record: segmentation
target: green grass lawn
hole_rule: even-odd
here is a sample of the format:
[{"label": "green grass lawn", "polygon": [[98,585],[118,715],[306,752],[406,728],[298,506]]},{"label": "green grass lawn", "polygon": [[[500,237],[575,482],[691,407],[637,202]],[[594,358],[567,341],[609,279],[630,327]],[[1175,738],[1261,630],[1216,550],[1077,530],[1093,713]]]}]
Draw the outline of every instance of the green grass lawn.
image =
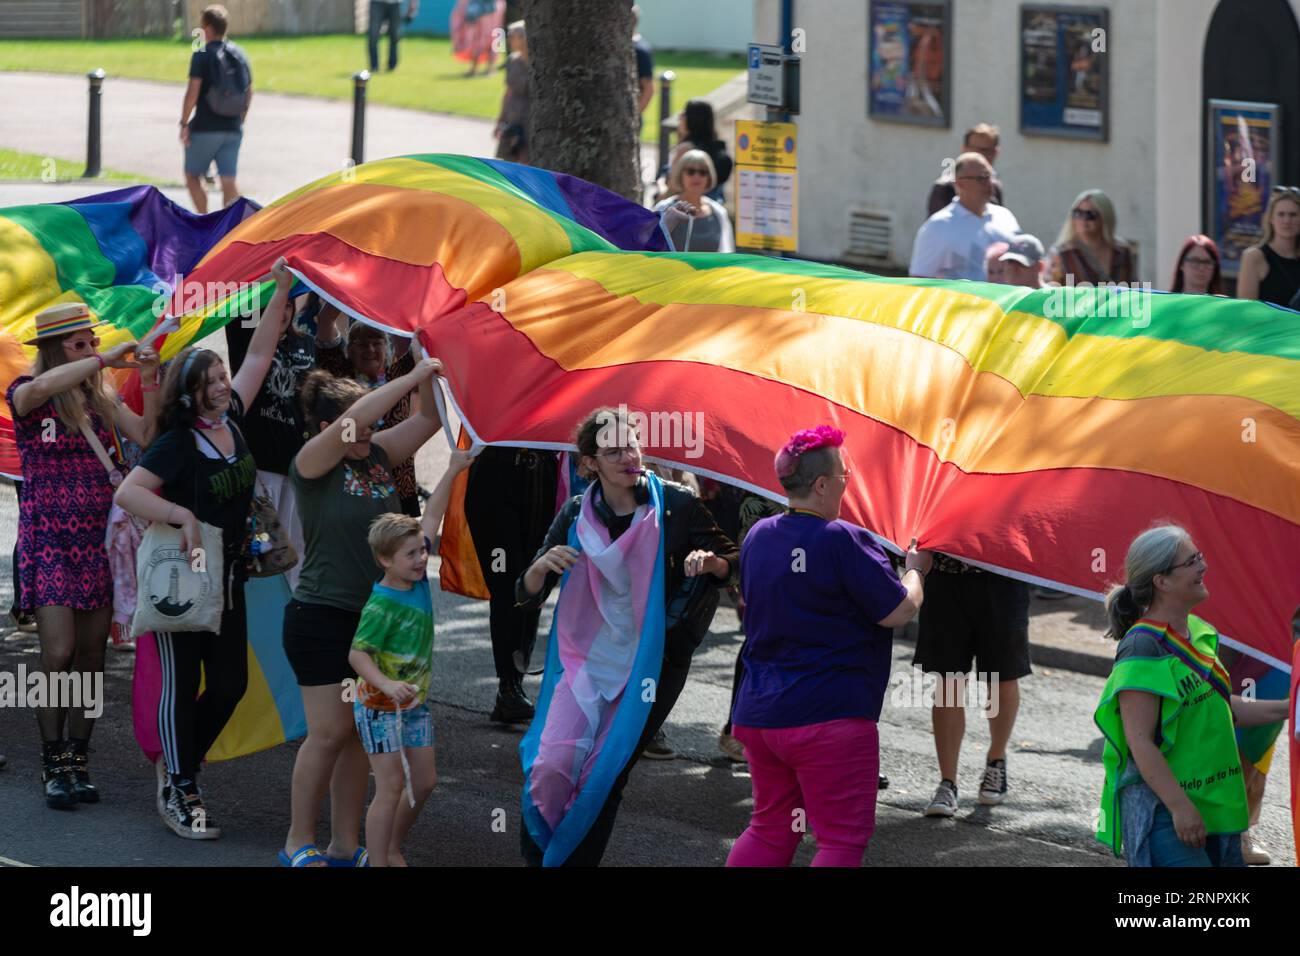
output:
[{"label": "green grass lawn", "polygon": [[[81,179],[85,166],[84,162],[65,160],[0,148],[0,180],[44,180],[54,182],[63,182]],[[127,181],[137,183],[159,185],[176,185],[129,173],[104,169],[98,179],[112,181]]]},{"label": "green grass lawn", "polygon": [[[367,97],[374,103],[494,119],[498,112],[503,88],[502,74],[465,78],[466,65],[451,55],[449,39],[418,36],[402,37],[398,71],[379,74],[370,81]],[[140,39],[87,41],[53,40],[0,40],[0,71],[35,71],[83,74],[100,66],[113,76],[175,82],[185,80],[191,46],[189,40]],[[364,36],[327,35],[235,38],[249,56],[253,68],[255,89],[349,100],[353,93],[352,72],[368,67]],[[655,51],[656,74],[671,68],[676,74],[671,97],[676,111],[690,98],[705,95],[744,70],[744,57]],[[647,108],[644,137],[657,142],[658,99]],[[381,59],[387,57],[386,38],[381,43]]]}]

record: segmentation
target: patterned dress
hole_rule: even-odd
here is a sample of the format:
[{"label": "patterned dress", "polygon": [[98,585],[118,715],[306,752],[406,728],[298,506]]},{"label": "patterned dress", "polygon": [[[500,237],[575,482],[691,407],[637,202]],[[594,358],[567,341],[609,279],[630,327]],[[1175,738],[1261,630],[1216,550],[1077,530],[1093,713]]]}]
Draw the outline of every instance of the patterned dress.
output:
[{"label": "patterned dress", "polygon": [[[21,417],[13,411],[14,391],[33,377],[26,375],[16,378],[7,391],[25,483],[20,504],[18,536],[19,578],[29,607],[64,606],[80,610],[94,610],[112,605],[113,583],[105,544],[108,520],[114,490],[102,463],[79,431],[68,431],[51,400]],[[113,447],[112,431],[92,412],[91,423],[106,450]]]}]

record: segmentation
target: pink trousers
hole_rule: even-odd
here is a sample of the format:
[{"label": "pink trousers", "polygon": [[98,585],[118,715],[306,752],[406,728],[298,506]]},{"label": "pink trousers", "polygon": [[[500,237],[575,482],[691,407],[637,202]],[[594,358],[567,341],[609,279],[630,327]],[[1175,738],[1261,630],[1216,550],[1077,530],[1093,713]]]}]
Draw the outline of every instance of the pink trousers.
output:
[{"label": "pink trousers", "polygon": [[788,866],[805,832],[812,831],[818,843],[812,866],[859,867],[874,828],[879,766],[878,722],[856,717],[791,728],[768,729],[734,726],[733,733],[743,743],[751,774],[754,805],[749,826],[732,847],[726,866]]}]

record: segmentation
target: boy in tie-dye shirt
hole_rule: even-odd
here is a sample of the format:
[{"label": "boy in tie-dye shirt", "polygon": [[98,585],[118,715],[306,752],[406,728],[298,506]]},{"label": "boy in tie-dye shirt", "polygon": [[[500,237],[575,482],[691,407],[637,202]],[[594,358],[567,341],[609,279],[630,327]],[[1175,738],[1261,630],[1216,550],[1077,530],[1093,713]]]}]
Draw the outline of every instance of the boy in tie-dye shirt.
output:
[{"label": "boy in tie-dye shirt", "polygon": [[444,476],[429,499],[422,520],[398,513],[381,514],[371,525],[368,538],[371,551],[384,572],[363,609],[348,660],[360,678],[354,703],[354,719],[376,781],[376,793],[366,817],[366,842],[370,866],[406,865],[399,847],[436,783],[433,724],[426,702],[431,674],[434,625],[431,588],[426,567],[437,530],[449,499],[452,480],[473,461],[468,451],[455,451]]}]

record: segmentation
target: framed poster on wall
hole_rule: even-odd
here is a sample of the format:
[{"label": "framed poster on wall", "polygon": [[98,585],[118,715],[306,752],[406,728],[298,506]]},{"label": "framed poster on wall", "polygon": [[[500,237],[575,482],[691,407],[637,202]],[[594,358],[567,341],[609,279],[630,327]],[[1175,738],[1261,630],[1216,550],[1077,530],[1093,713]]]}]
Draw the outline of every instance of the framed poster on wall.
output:
[{"label": "framed poster on wall", "polygon": [[1020,7],[1020,131],[1025,134],[1108,141],[1109,111],[1108,9],[1100,7],[1078,7],[1025,4]]},{"label": "framed poster on wall", "polygon": [[1280,108],[1278,104],[1212,99],[1207,102],[1207,153],[1203,174],[1206,191],[1206,234],[1215,241],[1220,250],[1222,275],[1229,277],[1238,276],[1242,252],[1262,238],[1263,217],[1276,177],[1280,143]]},{"label": "framed poster on wall", "polygon": [[871,0],[869,11],[868,52],[868,115],[874,119],[943,127],[950,127],[951,43],[952,21],[950,0]]}]

